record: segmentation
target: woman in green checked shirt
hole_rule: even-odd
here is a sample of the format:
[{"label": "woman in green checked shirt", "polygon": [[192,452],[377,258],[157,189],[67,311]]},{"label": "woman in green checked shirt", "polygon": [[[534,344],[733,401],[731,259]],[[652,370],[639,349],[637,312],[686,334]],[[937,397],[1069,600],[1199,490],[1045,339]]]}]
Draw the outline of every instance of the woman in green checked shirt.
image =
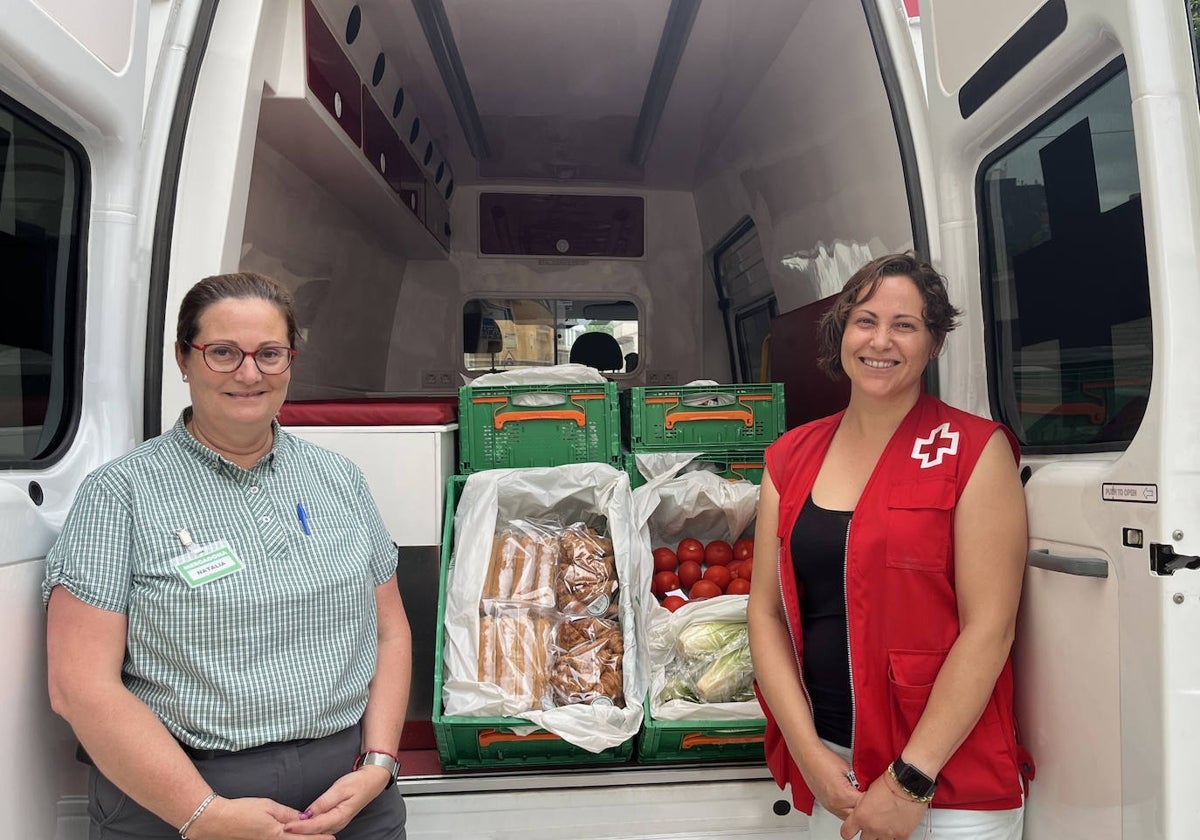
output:
[{"label": "woman in green checked shirt", "polygon": [[287,434],[274,420],[287,392],[297,333],[290,293],[274,281],[252,273],[207,277],[186,294],[179,313],[176,359],[192,400],[172,429],[95,471],[83,484],[47,564],[49,686],[53,708],[70,723],[90,764],[89,812],[94,840],[130,838],[250,839],[292,836],[347,840],[403,840],[406,807],[394,785],[411,672],[411,636],[396,580],[396,553],[360,471],[345,458]]}]

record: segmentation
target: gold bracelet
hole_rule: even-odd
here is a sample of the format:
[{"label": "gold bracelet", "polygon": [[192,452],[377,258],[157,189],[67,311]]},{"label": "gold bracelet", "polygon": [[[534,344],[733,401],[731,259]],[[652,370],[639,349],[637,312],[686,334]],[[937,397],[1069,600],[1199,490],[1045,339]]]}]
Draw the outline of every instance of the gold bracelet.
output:
[{"label": "gold bracelet", "polygon": [[933,794],[926,796],[918,796],[911,791],[900,782],[895,772],[893,765],[889,764],[887,771],[890,778],[912,801],[924,804],[928,804],[933,799]]},{"label": "gold bracelet", "polygon": [[178,833],[181,840],[188,840],[187,833],[193,824],[217,796],[214,790],[199,805],[188,820],[180,828]]}]

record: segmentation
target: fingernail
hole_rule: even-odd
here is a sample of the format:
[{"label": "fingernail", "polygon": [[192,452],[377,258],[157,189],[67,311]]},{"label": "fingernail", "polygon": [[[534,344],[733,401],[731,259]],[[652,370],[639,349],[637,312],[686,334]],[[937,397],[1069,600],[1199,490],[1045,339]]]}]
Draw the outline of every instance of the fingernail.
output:
[{"label": "fingernail", "polygon": [[312,815],[311,809],[307,809],[298,815],[298,819],[303,820],[311,819]]}]

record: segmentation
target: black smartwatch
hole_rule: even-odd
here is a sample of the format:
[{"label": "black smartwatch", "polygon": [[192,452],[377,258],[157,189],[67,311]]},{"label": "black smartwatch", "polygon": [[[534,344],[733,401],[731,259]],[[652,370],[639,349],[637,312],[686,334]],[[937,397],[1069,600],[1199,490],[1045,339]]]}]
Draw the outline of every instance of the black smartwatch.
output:
[{"label": "black smartwatch", "polygon": [[915,767],[907,763],[898,756],[889,768],[889,772],[900,787],[904,789],[913,800],[923,802],[929,802],[932,798],[937,787],[937,782]]}]

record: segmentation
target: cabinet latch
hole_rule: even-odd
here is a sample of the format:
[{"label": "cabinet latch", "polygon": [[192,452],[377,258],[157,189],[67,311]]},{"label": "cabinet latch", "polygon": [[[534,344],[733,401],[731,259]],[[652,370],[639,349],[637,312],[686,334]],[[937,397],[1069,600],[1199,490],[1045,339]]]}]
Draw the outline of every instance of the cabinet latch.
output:
[{"label": "cabinet latch", "polygon": [[1182,569],[1200,569],[1200,557],[1189,555],[1177,554],[1171,545],[1151,543],[1149,547],[1151,570],[1154,574],[1162,576],[1169,576]]}]

